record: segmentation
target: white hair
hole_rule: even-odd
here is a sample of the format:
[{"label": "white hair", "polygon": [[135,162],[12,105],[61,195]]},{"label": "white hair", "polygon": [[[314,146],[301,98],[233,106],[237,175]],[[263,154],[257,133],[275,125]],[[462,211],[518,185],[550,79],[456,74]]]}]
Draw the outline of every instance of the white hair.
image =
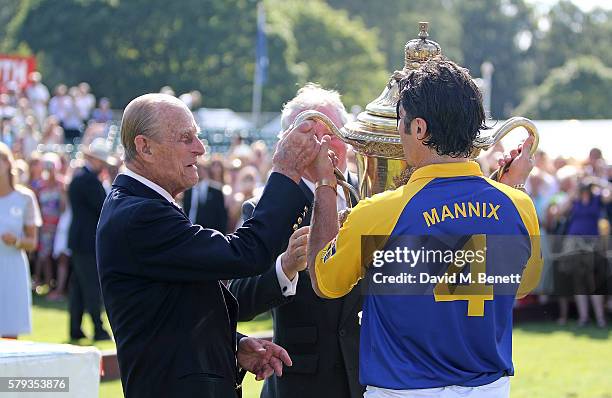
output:
[{"label": "white hair", "polygon": [[304,111],[329,106],[333,107],[336,111],[343,125],[348,122],[348,118],[346,110],[340,98],[340,94],[334,90],[329,90],[322,88],[319,84],[313,83],[308,83],[298,90],[296,96],[288,102],[284,104],[281,116],[281,128],[283,132],[291,125],[298,114]]}]

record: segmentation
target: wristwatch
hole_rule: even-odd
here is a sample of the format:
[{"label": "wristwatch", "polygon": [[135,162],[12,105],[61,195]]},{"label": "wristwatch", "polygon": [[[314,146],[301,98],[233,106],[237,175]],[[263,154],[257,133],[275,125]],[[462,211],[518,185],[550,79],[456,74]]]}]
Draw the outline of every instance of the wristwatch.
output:
[{"label": "wristwatch", "polygon": [[337,182],[335,178],[331,179],[324,178],[320,180],[318,180],[315,184],[315,191],[321,187],[326,186],[330,187],[337,195]]}]

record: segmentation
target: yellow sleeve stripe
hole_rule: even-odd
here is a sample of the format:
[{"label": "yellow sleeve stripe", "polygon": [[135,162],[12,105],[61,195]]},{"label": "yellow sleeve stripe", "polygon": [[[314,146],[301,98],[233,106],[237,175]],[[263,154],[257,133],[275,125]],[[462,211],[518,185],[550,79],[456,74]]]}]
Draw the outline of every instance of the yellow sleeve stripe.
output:
[{"label": "yellow sleeve stripe", "polygon": [[317,254],[314,266],[318,287],[321,293],[329,298],[337,298],[348,294],[351,290],[364,275],[366,266],[371,262],[374,250],[382,248],[387,240],[378,242],[375,247],[362,248],[362,236],[373,235],[387,236],[391,234],[400,216],[408,202],[434,178],[422,178],[409,183],[393,191],[388,191],[360,201],[347,218],[335,239],[330,242]]},{"label": "yellow sleeve stripe", "polygon": [[525,267],[517,293],[517,297],[520,298],[528,294],[538,285],[540,278],[543,264],[543,260],[541,250],[540,233],[538,220],[534,205],[531,199],[527,194],[523,192],[488,178],[483,178],[490,184],[497,189],[503,192],[514,204],[530,236],[531,248],[531,254]]}]

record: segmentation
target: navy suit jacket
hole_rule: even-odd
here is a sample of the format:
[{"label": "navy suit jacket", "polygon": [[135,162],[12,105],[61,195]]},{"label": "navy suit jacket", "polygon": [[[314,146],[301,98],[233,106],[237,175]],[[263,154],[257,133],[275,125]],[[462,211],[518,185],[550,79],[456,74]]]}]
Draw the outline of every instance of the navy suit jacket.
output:
[{"label": "navy suit jacket", "polygon": [[[296,294],[288,297],[282,295],[274,265],[263,275],[231,281],[230,290],[239,301],[238,321],[247,321],[259,314],[271,310],[273,319],[274,335],[274,342],[284,347],[292,358],[293,366],[284,370],[282,378],[272,376],[266,380],[260,398],[280,398],[333,397],[354,398],[363,397],[364,387],[359,384],[359,359],[360,327],[358,321],[358,313],[362,308],[361,288],[357,287],[344,297],[331,300],[318,297],[313,290],[307,269],[300,271]],[[243,218],[247,219],[259,209],[261,202],[257,203],[257,199],[251,199],[243,204]],[[302,182],[299,183],[310,204],[314,198],[312,191]],[[302,220],[299,226],[310,225],[311,209]],[[357,182],[356,176],[349,175],[349,183]],[[357,200],[351,196],[352,203],[356,206]],[[288,240],[283,247],[286,251]]]},{"label": "navy suit jacket", "polygon": [[259,205],[252,218],[235,233],[228,235],[192,224],[184,213],[157,193],[131,177],[119,174],[104,204],[97,231],[97,259],[104,300],[115,338],[123,388],[126,397],[235,397],[237,379],[236,346],[237,301],[220,280],[258,275],[267,271],[291,234],[296,219],[307,211],[307,201],[299,186],[284,175],[272,173]]}]

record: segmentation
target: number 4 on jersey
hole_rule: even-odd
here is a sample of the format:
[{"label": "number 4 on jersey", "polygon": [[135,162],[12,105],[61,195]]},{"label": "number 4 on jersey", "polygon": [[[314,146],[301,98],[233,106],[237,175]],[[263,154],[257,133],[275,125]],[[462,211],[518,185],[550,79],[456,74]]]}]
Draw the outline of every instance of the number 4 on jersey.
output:
[{"label": "number 4 on jersey", "polygon": [[[486,270],[486,262],[476,259],[469,265],[471,278],[468,285],[455,284],[451,285],[445,282],[439,282],[434,289],[434,297],[436,302],[445,302],[463,300],[467,300],[468,304],[468,316],[484,316],[484,305],[487,300],[493,300],[493,286],[478,283],[478,278],[479,274],[484,274]],[[473,251],[484,250],[486,246],[486,234],[472,235],[461,250],[466,251]],[[447,276],[458,275],[466,265],[462,267],[455,264],[449,266],[445,274]]]}]

